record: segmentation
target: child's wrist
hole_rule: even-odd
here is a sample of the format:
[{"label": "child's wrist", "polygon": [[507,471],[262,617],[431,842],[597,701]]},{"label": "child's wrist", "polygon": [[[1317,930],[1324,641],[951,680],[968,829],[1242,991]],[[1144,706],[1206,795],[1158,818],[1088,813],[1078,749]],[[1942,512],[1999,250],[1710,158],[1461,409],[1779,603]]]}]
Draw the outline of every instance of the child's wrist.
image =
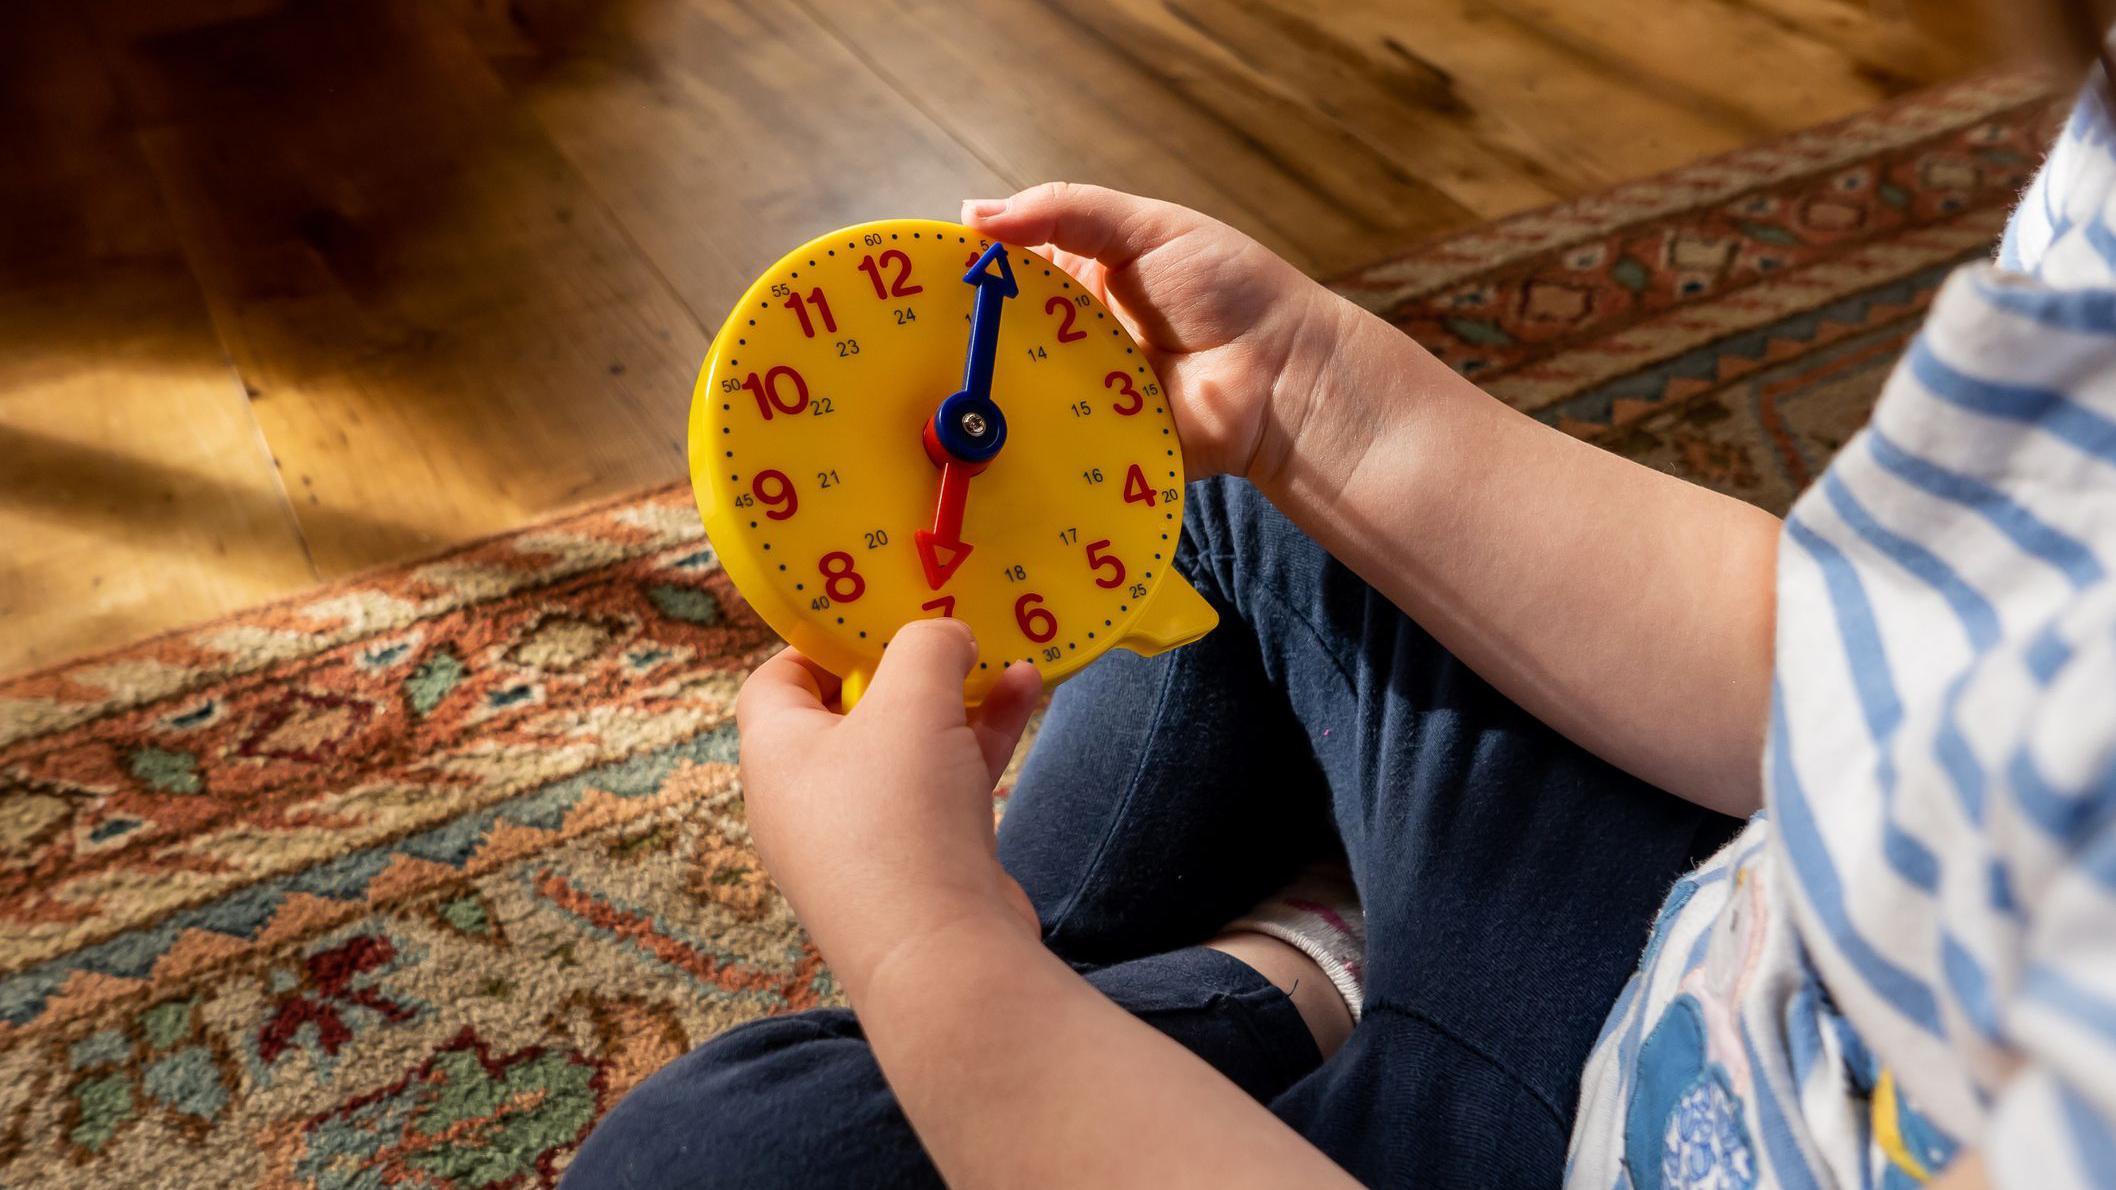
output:
[{"label": "child's wrist", "polygon": [[1043,949],[1040,933],[1033,917],[1004,902],[986,901],[936,911],[927,921],[886,941],[852,968],[838,970],[838,978],[861,1015],[891,1012],[903,1004],[921,1002],[937,980],[958,980],[977,970],[1006,968]]},{"label": "child's wrist", "polygon": [[1346,489],[1365,458],[1376,450],[1386,452],[1408,430],[1418,393],[1430,387],[1420,381],[1425,368],[1445,368],[1389,325],[1339,296],[1324,293],[1318,310],[1307,315],[1300,337],[1303,347],[1289,358],[1272,389],[1265,441],[1247,478],[1283,509],[1300,500],[1330,501]]}]

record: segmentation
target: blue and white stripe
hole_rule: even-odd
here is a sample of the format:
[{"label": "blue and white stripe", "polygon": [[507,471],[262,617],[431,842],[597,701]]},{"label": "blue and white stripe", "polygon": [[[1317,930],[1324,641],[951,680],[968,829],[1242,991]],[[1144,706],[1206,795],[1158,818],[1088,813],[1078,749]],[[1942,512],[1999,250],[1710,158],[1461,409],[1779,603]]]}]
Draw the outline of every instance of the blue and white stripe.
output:
[{"label": "blue and white stripe", "polygon": [[[1965,267],[1942,288],[1925,327],[1891,377],[1872,419],[1789,514],[1780,546],[1775,684],[1764,767],[1768,810],[1722,854],[1680,885],[1587,1067],[1569,1174],[1574,1185],[1749,1184],[1705,1155],[1742,1143],[1759,1185],[1903,1185],[1968,1149],[1982,1153],[1996,1185],[2116,1186],[2116,121],[2089,91],[2015,214],[1994,265]],[[1732,1087],[1741,1113],[1682,1163],[1638,1147],[1665,1132],[1672,1153],[1689,1125],[1630,1119],[1696,1068]],[[1675,1004],[1707,1021],[1705,1041],[1670,1058],[1653,1038]]]}]

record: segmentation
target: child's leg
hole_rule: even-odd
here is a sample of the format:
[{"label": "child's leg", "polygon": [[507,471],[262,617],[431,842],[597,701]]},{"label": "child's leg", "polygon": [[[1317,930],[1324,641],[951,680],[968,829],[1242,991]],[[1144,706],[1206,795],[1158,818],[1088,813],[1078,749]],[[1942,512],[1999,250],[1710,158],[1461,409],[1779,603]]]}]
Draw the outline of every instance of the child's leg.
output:
[{"label": "child's leg", "polygon": [[1058,690],[1001,821],[999,857],[1036,905],[1050,948],[1077,965],[1111,962],[1199,944],[1290,879],[1305,863],[1337,849],[1322,773],[1283,688],[1265,672],[1261,645],[1237,608],[1204,587],[1223,615],[1220,627],[1198,643],[1151,658],[1113,651]]},{"label": "child's leg", "polygon": [[[831,1008],[757,1021],[729,1031],[664,1068],[630,1093],[587,1139],[565,1176],[567,1186],[635,1189],[688,1186],[939,1186],[942,1182],[896,1102],[851,1011]],[[1115,1002],[1195,1052],[1212,1057],[1221,1072],[1260,1100],[1270,1101],[1316,1067],[1320,1059],[1309,1033],[1286,996],[1242,962],[1216,951],[1195,947],[1098,969],[1087,978]]]},{"label": "child's leg", "polygon": [[[1309,542],[1247,485],[1217,480],[1194,488],[1184,569],[1249,626],[1261,648],[1261,665],[1284,695],[1321,772],[1366,914],[1365,1014],[1345,1048],[1273,1107],[1363,1181],[1428,1185],[1550,1184],[1559,1179],[1582,1063],[1637,957],[1654,913],[1673,882],[1741,825],[1634,780],[1564,740],[1469,672],[1392,604]],[[1212,813],[1202,791],[1186,807],[1195,818]],[[1552,630],[1561,630],[1565,608],[1552,608]]]}]

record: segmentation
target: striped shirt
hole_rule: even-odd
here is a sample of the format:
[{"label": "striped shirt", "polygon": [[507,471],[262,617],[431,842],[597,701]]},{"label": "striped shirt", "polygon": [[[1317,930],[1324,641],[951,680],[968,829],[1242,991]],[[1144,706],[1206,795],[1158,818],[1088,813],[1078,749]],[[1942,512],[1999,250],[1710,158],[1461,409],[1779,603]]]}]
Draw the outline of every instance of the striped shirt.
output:
[{"label": "striped shirt", "polygon": [[1766,808],[1731,845],[1675,886],[1586,1066],[1567,1179],[1579,1187],[1914,1186],[1974,1149],[1998,1186],[2116,1186],[2116,123],[2090,88],[2011,221],[1996,263],[1964,267],[1948,280],[1864,428],[1793,507],[1780,537],[1775,673],[1764,767]]}]

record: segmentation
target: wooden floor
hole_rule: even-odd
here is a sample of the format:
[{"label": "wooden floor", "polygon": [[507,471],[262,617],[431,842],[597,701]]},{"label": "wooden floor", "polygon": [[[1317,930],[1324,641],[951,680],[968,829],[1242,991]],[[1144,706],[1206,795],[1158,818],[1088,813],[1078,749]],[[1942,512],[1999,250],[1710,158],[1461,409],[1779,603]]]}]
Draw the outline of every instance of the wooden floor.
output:
[{"label": "wooden floor", "polygon": [[16,0],[0,6],[0,651],[0,672],[56,660],[531,520],[561,507],[680,477],[687,397],[713,327],[746,281],[788,246],[835,225],[894,213],[953,217],[958,201],[1060,176],[1154,193],[1225,217],[1319,276],[1343,270],[1431,235],[1845,114],[1992,60],[1964,4],[1891,0],[507,0]]}]

